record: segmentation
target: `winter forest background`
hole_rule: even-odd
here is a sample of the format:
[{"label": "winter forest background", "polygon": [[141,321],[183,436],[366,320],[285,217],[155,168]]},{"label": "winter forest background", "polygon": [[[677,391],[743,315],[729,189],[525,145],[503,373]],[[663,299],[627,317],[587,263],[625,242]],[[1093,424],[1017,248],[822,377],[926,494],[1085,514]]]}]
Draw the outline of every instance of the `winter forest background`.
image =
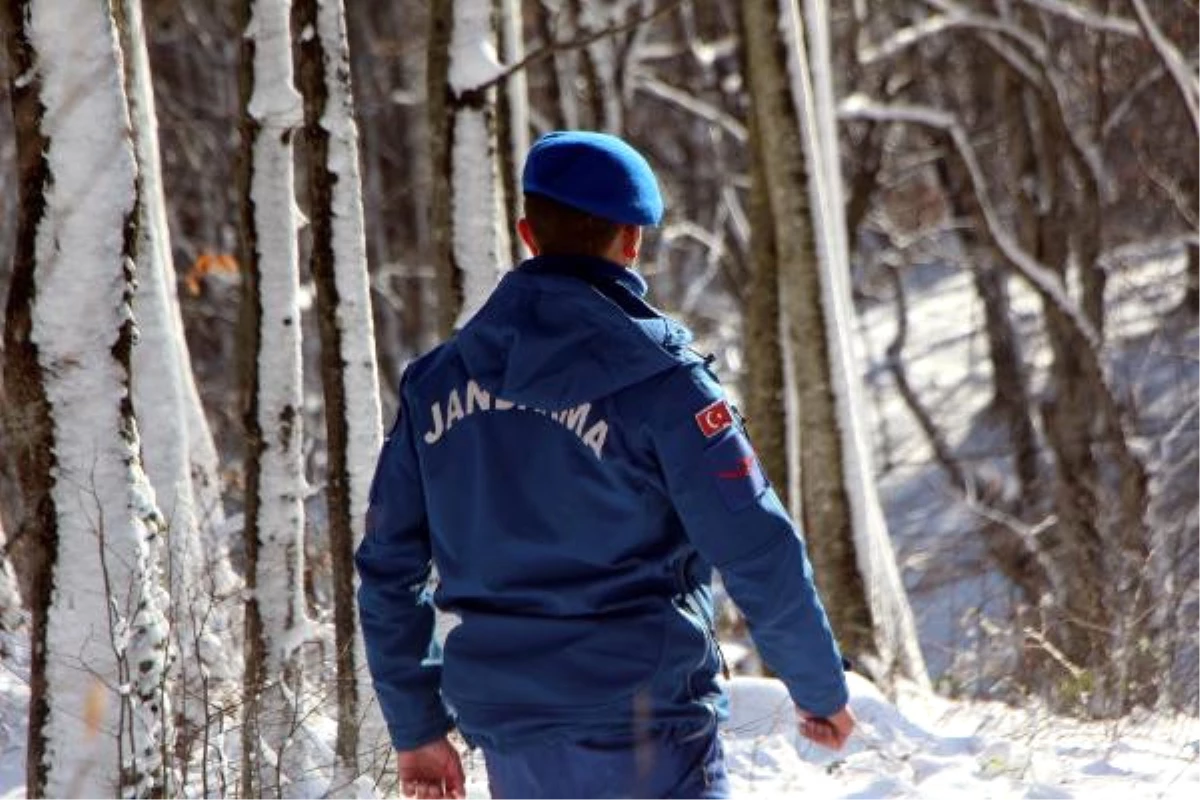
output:
[{"label": "winter forest background", "polygon": [[[641,262],[657,305],[689,322],[740,406],[768,473],[807,532],[819,583],[843,648],[884,693],[930,685],[943,697],[1040,704],[1058,714],[1115,721],[1145,710],[1198,714],[1198,138],[1200,111],[1196,0],[358,0],[5,0],[0,119],[0,297],[6,298],[0,391],[0,663],[28,683],[27,789],[30,796],[287,796],[387,789],[388,755],[356,634],[351,561],[373,463],[405,363],[450,333],[521,253],[513,236],[521,155],[539,132],[571,126],[626,135],[656,166],[668,204],[665,224],[651,234]],[[732,607],[721,632],[739,672],[760,669]]]}]

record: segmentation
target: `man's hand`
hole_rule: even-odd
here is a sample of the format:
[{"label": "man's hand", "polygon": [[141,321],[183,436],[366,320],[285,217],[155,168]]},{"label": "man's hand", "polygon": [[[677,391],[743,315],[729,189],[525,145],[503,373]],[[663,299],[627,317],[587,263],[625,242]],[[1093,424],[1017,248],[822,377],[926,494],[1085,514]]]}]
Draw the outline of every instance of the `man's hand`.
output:
[{"label": "man's hand", "polygon": [[424,800],[431,798],[465,798],[465,777],[459,754],[447,738],[443,737],[413,750],[407,751],[397,751],[398,770],[403,796]]},{"label": "man's hand", "polygon": [[819,745],[834,750],[842,749],[855,727],[855,718],[847,705],[834,714],[828,717],[819,717],[799,709],[800,721],[799,728],[801,735]]}]

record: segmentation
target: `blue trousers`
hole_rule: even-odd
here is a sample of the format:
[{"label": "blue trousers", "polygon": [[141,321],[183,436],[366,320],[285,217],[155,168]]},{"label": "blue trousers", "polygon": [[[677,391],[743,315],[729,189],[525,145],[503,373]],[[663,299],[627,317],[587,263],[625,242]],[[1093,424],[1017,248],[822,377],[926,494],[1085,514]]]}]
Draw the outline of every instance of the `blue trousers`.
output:
[{"label": "blue trousers", "polygon": [[676,734],[630,738],[592,738],[568,742],[556,742],[512,752],[497,752],[483,748],[492,798],[729,798],[729,786],[722,749],[715,725],[706,730],[681,738]]}]

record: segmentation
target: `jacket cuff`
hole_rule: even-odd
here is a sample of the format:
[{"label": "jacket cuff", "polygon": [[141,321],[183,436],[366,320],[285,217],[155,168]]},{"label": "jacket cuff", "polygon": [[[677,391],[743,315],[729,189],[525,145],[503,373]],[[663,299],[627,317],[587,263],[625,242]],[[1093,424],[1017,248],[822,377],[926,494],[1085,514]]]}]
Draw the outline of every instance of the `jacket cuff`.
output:
[{"label": "jacket cuff", "polygon": [[393,748],[398,751],[410,751],[435,741],[447,735],[454,727],[454,722],[449,716],[443,712],[440,718],[432,718],[420,721],[420,724],[401,728],[388,728]]},{"label": "jacket cuff", "polygon": [[830,687],[827,692],[818,693],[813,691],[811,685],[805,685],[806,691],[802,692],[797,691],[789,684],[789,693],[797,707],[803,711],[819,717],[829,717],[845,707],[849,702],[849,693],[847,683],[843,679],[837,687]]}]

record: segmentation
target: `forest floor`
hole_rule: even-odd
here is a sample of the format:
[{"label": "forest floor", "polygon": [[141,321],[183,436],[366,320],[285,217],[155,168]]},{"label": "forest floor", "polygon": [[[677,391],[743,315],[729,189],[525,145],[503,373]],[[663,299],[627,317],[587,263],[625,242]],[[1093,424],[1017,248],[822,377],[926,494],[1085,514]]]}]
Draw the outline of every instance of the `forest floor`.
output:
[{"label": "forest floor", "polygon": [[[925,798],[1109,800],[1192,800],[1200,786],[1200,724],[1194,717],[1140,714],[1107,723],[1085,723],[1047,713],[1037,707],[1013,708],[999,703],[952,701],[922,691],[905,691],[894,705],[864,679],[851,673],[852,706],[859,720],[859,728],[845,750],[835,754],[804,741],[796,734],[792,706],[779,681],[736,676],[730,683],[732,717],[722,732],[734,797],[877,798]],[[18,658],[0,670],[0,798],[25,798],[25,742],[28,689]],[[467,755],[468,797],[489,797],[482,756],[477,752]],[[324,790],[318,779],[291,796],[321,796]]]}]

